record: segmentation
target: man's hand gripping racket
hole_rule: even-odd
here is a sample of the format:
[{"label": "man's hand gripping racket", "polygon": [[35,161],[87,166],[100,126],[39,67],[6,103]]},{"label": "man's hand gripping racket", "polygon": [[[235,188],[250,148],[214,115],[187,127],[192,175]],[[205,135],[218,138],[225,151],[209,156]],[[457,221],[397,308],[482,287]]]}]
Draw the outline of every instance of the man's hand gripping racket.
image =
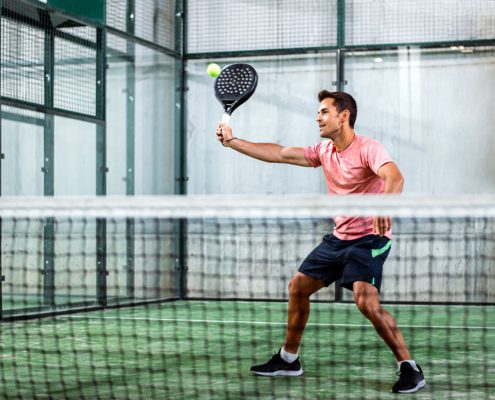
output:
[{"label": "man's hand gripping racket", "polygon": [[224,114],[221,122],[217,127],[216,132],[218,140],[225,146],[229,142],[234,139],[231,129],[228,127],[232,113],[236,109],[250,98],[253,94],[256,88],[258,80],[258,76],[256,71],[251,65],[245,64],[232,64],[222,69],[223,70],[216,79],[214,85],[215,95],[224,108]]}]

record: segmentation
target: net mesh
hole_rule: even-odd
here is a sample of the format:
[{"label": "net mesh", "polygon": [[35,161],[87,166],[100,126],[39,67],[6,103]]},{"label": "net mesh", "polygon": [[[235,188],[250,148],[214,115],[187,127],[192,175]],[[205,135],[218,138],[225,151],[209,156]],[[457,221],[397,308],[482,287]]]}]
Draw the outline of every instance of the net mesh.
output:
[{"label": "net mesh", "polygon": [[391,215],[393,219],[392,250],[384,265],[381,298],[385,308],[394,316],[414,359],[422,366],[427,383],[418,398],[492,398],[494,383],[495,296],[495,198],[483,196],[465,198],[367,197],[292,196],[274,197],[173,196],[149,198],[1,198],[1,286],[0,397],[125,398],[310,398],[396,398],[389,391],[395,380],[395,358],[369,322],[354,305],[351,293],[334,284],[311,297],[311,312],[299,352],[305,375],[274,380],[250,375],[250,366],[265,362],[283,344],[287,323],[288,282],[306,256],[333,228],[332,217],[340,215]]}]

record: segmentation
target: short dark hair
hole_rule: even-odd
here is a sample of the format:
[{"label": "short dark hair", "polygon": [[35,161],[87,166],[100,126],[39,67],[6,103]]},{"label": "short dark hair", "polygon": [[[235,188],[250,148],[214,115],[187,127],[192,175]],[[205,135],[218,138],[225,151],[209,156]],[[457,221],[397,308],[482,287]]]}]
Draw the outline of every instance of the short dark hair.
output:
[{"label": "short dark hair", "polygon": [[356,120],[357,114],[357,106],[356,102],[353,97],[349,94],[345,92],[340,92],[338,91],[332,92],[325,90],[319,91],[318,98],[319,102],[320,102],[327,98],[331,98],[334,99],[334,105],[339,113],[347,109],[350,113],[349,124],[353,129]]}]

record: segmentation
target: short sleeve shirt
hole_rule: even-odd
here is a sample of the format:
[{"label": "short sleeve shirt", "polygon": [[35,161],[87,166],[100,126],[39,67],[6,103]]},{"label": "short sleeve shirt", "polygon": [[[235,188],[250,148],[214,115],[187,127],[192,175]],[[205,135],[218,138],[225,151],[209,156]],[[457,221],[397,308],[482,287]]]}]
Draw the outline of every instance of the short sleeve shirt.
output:
[{"label": "short sleeve shirt", "polygon": [[[382,145],[374,139],[356,134],[353,141],[342,153],[337,151],[332,141],[325,141],[305,148],[305,157],[312,168],[322,166],[329,193],[342,195],[351,194],[383,194],[385,183],[377,174],[380,167],[389,162],[393,161]],[[373,217],[347,217],[335,217],[335,225],[334,235],[343,240],[350,240],[365,236],[373,233]],[[391,238],[391,232],[389,231],[385,235]]]}]

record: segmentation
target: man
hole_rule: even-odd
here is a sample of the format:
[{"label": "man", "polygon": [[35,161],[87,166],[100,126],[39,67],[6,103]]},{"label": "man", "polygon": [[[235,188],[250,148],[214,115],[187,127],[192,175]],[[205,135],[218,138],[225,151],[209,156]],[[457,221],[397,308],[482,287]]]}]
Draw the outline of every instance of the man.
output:
[{"label": "man", "polygon": [[[426,386],[421,368],[412,360],[402,335],[393,317],[380,306],[379,295],[383,264],[390,250],[391,222],[390,217],[337,217],[335,221],[334,234],[324,236],[322,243],[309,254],[289,283],[288,323],[283,347],[267,363],[251,367],[251,373],[264,376],[297,376],[303,373],[298,355],[298,350],[309,315],[310,303],[309,299],[312,294],[340,279],[343,287],[353,291],[355,303],[361,312],[371,321],[377,332],[395,355],[400,369],[400,377],[393,387],[393,392],[412,393]],[[307,167],[322,167],[330,194],[397,194],[402,192],[403,178],[397,166],[379,143],[373,139],[355,134],[354,128],[357,112],[356,101],[346,92],[330,92],[323,90],[317,95],[320,103],[317,119],[321,138],[330,139],[310,147],[285,147],[271,143],[253,143],[234,137],[230,128],[224,124],[219,124],[216,130],[217,137],[223,145],[244,154],[266,162],[285,163]]]}]

